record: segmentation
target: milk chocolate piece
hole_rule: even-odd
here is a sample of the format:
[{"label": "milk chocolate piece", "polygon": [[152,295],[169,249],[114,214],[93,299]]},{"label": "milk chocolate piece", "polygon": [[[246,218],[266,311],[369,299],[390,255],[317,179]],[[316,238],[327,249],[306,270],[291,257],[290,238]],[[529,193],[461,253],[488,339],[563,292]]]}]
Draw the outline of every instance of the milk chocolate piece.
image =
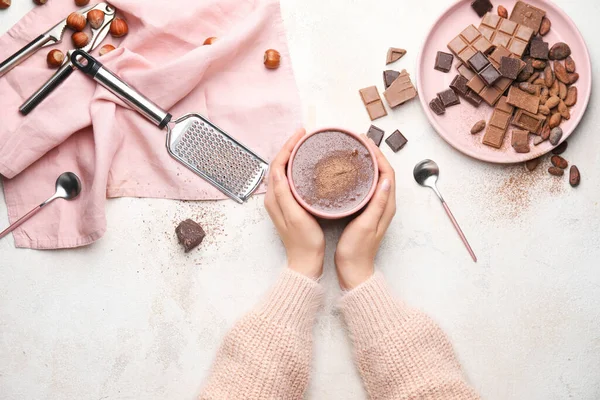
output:
[{"label": "milk chocolate piece", "polygon": [[407,143],[408,142],[407,140],[402,134],[399,130],[397,130],[385,140],[386,144],[395,152],[397,152],[403,148]]},{"label": "milk chocolate piece", "polygon": [[544,115],[534,114],[528,112],[524,110],[519,109],[516,113],[511,124],[528,131],[533,134],[538,135],[541,131],[542,127],[546,120],[546,118]]},{"label": "milk chocolate piece", "polygon": [[383,72],[383,75],[384,85],[386,89],[397,79],[400,74],[400,72],[393,70],[387,70]]},{"label": "milk chocolate piece", "polygon": [[376,86],[372,86],[367,88],[361,89],[359,92],[371,120],[377,119],[387,115],[387,112],[383,103],[380,96]]},{"label": "milk chocolate piece", "polygon": [[450,71],[453,63],[454,57],[452,54],[447,53],[439,51],[437,53],[434,69],[438,70],[446,73]]},{"label": "milk chocolate piece", "polygon": [[493,5],[490,0],[474,0],[471,5],[471,6],[476,13],[477,13],[479,17],[483,17],[487,12],[492,10],[493,9]]},{"label": "milk chocolate piece", "polygon": [[467,78],[466,78],[459,74],[455,77],[450,85],[450,89],[451,88],[460,96],[476,107],[478,107],[482,100],[477,94],[467,87],[468,82]]},{"label": "milk chocolate piece", "polygon": [[513,130],[512,135],[512,146],[517,153],[530,153],[529,138],[529,132],[525,130]]},{"label": "milk chocolate piece", "polygon": [[186,253],[190,252],[191,250],[200,245],[206,235],[206,234],[200,225],[191,219],[187,219],[179,224],[176,229],[176,234],[178,238],[180,244],[182,244]]},{"label": "milk chocolate piece", "polygon": [[444,114],[445,112],[445,108],[441,100],[437,97],[430,101],[429,106],[435,114],[440,115]]},{"label": "milk chocolate piece", "polygon": [[537,39],[532,41],[530,45],[530,56],[536,59],[543,60],[548,60],[549,52],[549,44],[543,40]]},{"label": "milk chocolate piece", "polygon": [[530,28],[534,31],[534,35],[538,34],[542,21],[547,12],[522,1],[518,1],[515,5],[509,18],[512,21]]},{"label": "milk chocolate piece", "polygon": [[415,88],[410,79],[410,75],[404,69],[398,77],[390,86],[387,90],[384,91],[384,95],[390,107],[394,108],[416,97],[417,96],[417,92]]},{"label": "milk chocolate piece", "polygon": [[466,65],[461,62],[457,67],[458,73],[467,79],[467,80],[471,80],[472,78],[476,76],[476,74]]},{"label": "milk chocolate piece", "polygon": [[448,89],[444,91],[437,94],[438,97],[441,101],[445,108],[460,104],[460,100],[456,93],[452,89]]},{"label": "milk chocolate piece", "polygon": [[403,57],[406,53],[407,51],[403,49],[399,48],[390,48],[388,51],[386,64],[390,64],[398,60]]},{"label": "milk chocolate piece", "polygon": [[503,56],[501,59],[500,68],[500,72],[502,76],[514,81],[518,76],[524,65],[523,61],[515,58],[507,57]]},{"label": "milk chocolate piece", "polygon": [[511,85],[508,95],[507,102],[512,105],[518,108],[523,109],[533,114],[537,114],[539,109],[540,100],[539,96],[532,95],[528,93],[523,91],[517,87]]},{"label": "milk chocolate piece", "polygon": [[490,53],[494,48],[491,42],[483,36],[479,30],[472,25],[470,25],[451,41],[447,46],[463,63],[468,65],[468,60],[479,51],[485,54]]},{"label": "milk chocolate piece", "polygon": [[494,110],[485,132],[483,139],[483,143],[486,145],[497,148],[501,148],[511,119],[514,108],[506,102],[507,98],[503,95],[498,102]]},{"label": "milk chocolate piece", "polygon": [[374,143],[379,147],[384,136],[384,131],[381,129],[373,125],[372,124],[367,133],[367,137],[373,140]]},{"label": "milk chocolate piece", "polygon": [[501,17],[493,13],[487,13],[483,19],[479,27],[479,31],[495,46],[501,46],[506,48],[513,54],[519,58],[524,54],[531,38],[533,35],[533,30],[530,28]]}]

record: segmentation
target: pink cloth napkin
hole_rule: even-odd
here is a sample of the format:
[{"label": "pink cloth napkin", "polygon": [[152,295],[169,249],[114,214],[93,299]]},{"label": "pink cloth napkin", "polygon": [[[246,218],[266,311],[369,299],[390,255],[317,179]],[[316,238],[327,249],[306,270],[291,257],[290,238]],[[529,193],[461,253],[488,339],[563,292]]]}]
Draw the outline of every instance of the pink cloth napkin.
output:
[{"label": "pink cloth napkin", "polygon": [[[0,79],[0,175],[4,175],[4,191],[11,223],[53,194],[55,180],[62,172],[73,171],[81,177],[84,188],[80,199],[70,202],[58,200],[14,232],[16,246],[42,249],[65,248],[86,245],[100,238],[106,230],[105,197],[147,197],[194,200],[221,199],[226,197],[170,157],[165,149],[165,133],[78,70],[27,117],[18,114],[18,106],[54,73],[46,67],[45,58],[49,48],[45,48]],[[105,41],[120,47],[99,59],[105,66],[177,118],[187,112],[197,112],[208,118],[267,160],[271,160],[286,139],[301,123],[300,103],[289,56],[278,0],[171,0],[167,2],[116,0],[112,2],[129,24],[129,34],[120,42],[109,36]],[[33,10],[0,39],[0,60],[4,59],[74,10],[71,1],[54,1]],[[267,70],[263,65],[264,51],[270,48],[277,49],[283,57],[279,70]],[[72,48],[68,29],[60,49]],[[203,46],[204,39],[213,36],[220,38],[212,46]]]}]

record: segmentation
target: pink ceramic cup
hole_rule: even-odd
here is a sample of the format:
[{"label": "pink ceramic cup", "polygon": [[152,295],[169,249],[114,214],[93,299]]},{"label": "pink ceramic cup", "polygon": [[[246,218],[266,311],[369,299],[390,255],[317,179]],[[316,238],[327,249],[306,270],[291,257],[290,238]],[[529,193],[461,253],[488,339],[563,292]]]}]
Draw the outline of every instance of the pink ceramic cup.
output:
[{"label": "pink ceramic cup", "polygon": [[[288,163],[287,174],[291,190],[295,198],[301,206],[316,217],[329,220],[339,219],[353,215],[365,207],[373,197],[379,180],[379,171],[377,159],[374,152],[367,143],[367,139],[361,136],[342,128],[332,127],[334,128],[323,128],[306,135],[299,141],[293,150]],[[316,209],[309,204],[300,196],[294,183],[292,175],[294,160],[299,149],[307,139],[322,132],[340,132],[346,134],[359,141],[368,151],[372,159],[374,176],[373,183],[368,193],[362,201],[356,206],[351,209],[338,213],[327,213]]]}]

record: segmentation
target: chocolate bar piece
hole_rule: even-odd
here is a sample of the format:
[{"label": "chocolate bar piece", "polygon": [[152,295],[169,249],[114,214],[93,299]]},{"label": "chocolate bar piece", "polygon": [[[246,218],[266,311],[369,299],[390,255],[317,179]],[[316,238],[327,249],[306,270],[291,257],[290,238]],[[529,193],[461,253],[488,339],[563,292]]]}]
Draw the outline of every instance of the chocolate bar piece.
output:
[{"label": "chocolate bar piece", "polygon": [[473,105],[477,107],[479,106],[482,100],[477,94],[467,87],[468,79],[459,74],[453,80],[450,86],[458,95],[462,97],[466,100]]},{"label": "chocolate bar piece", "polygon": [[410,79],[410,75],[405,71],[407,70],[402,70],[400,74],[396,80],[392,83],[388,89],[384,91],[384,95],[390,107],[394,108],[416,97],[417,96],[417,92],[415,88]]},{"label": "chocolate bar piece", "polygon": [[488,87],[492,85],[501,78],[501,74],[496,68],[488,59],[483,53],[479,52],[470,58],[468,62],[471,67],[479,76]]},{"label": "chocolate bar piece", "polygon": [[507,48],[511,53],[520,58],[524,53],[533,35],[533,30],[526,26],[520,25],[517,23],[499,16],[493,13],[487,13],[483,19],[479,29],[483,36],[487,38],[493,45]]},{"label": "chocolate bar piece", "polygon": [[497,148],[501,148],[513,113],[514,107],[508,104],[506,96],[502,96],[498,102],[494,110],[491,118],[487,126],[483,139],[483,143],[486,145]]},{"label": "chocolate bar piece", "polygon": [[525,130],[513,130],[512,135],[512,146],[517,153],[530,153],[529,138],[529,132]]},{"label": "chocolate bar piece", "polygon": [[516,80],[520,72],[523,68],[524,64],[521,60],[515,58],[507,57],[503,56],[501,59],[500,68],[499,70],[502,76],[512,80]]},{"label": "chocolate bar piece", "polygon": [[522,1],[518,1],[515,5],[509,18],[510,20],[522,25],[523,25],[532,29],[535,35],[537,35],[541,26],[542,20],[546,14],[546,12],[529,4]]},{"label": "chocolate bar piece", "polygon": [[476,74],[466,65],[461,62],[457,67],[458,73],[467,79],[467,80],[471,80],[472,78],[476,76]]},{"label": "chocolate bar piece", "polygon": [[373,140],[374,143],[379,147],[384,136],[384,131],[381,129],[373,125],[372,124],[367,133],[367,137]]},{"label": "chocolate bar piece", "polygon": [[519,109],[516,113],[513,119],[512,124],[513,125],[526,130],[533,134],[539,134],[543,125],[546,120],[546,116],[539,114],[532,114],[524,110]]},{"label": "chocolate bar piece", "polygon": [[476,13],[477,13],[479,17],[483,17],[487,12],[492,10],[493,9],[493,5],[490,0],[474,0],[471,5],[471,6]]},{"label": "chocolate bar piece", "polygon": [[403,148],[407,143],[408,142],[407,140],[402,134],[399,130],[397,130],[385,140],[386,144],[395,152],[397,152]]},{"label": "chocolate bar piece", "polygon": [[512,105],[516,107],[527,111],[533,114],[537,114],[539,109],[540,100],[539,96],[532,95],[512,85],[508,93],[507,102]]},{"label": "chocolate bar piece", "polygon": [[472,25],[470,25],[451,41],[447,46],[463,63],[468,65],[468,60],[479,51],[485,54],[487,54],[493,50],[494,46],[488,39],[483,36],[479,30]]},{"label": "chocolate bar piece", "polygon": [[399,48],[390,48],[388,51],[386,64],[390,64],[398,60],[403,57],[406,53],[407,51],[403,49]]},{"label": "chocolate bar piece", "polygon": [[383,75],[384,85],[386,89],[397,79],[400,74],[400,72],[393,70],[387,70],[383,72]]},{"label": "chocolate bar piece", "polygon": [[178,238],[180,244],[182,244],[186,253],[187,253],[199,245],[200,245],[206,235],[206,234],[200,225],[191,219],[187,219],[179,224],[176,229],[176,234]]},{"label": "chocolate bar piece", "polygon": [[445,112],[445,108],[443,104],[440,99],[437,97],[430,101],[429,106],[435,114],[440,115],[444,114]]},{"label": "chocolate bar piece", "polygon": [[380,96],[376,86],[372,86],[367,88],[361,89],[359,92],[371,120],[377,119],[387,115],[387,112],[383,103]]},{"label": "chocolate bar piece", "polygon": [[452,54],[447,53],[439,51],[437,53],[434,69],[438,70],[446,73],[450,71],[453,63],[454,57]]},{"label": "chocolate bar piece", "polygon": [[531,41],[529,54],[532,58],[543,60],[548,60],[549,52],[549,44],[540,39],[536,39]]},{"label": "chocolate bar piece", "polygon": [[437,94],[438,97],[446,109],[447,108],[456,105],[460,104],[460,100],[456,93],[452,89],[448,89],[444,91]]}]

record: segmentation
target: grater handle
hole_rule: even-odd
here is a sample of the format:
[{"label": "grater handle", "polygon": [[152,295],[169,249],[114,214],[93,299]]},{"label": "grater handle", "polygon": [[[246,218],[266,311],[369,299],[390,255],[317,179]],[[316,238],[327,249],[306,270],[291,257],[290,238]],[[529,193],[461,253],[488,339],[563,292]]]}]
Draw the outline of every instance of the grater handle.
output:
[{"label": "grater handle", "polygon": [[78,69],[90,76],[96,81],[155,124],[161,129],[165,128],[173,116],[167,112],[141,94],[103,66],[100,62],[86,52],[79,50],[75,50],[71,56],[71,60]]}]

